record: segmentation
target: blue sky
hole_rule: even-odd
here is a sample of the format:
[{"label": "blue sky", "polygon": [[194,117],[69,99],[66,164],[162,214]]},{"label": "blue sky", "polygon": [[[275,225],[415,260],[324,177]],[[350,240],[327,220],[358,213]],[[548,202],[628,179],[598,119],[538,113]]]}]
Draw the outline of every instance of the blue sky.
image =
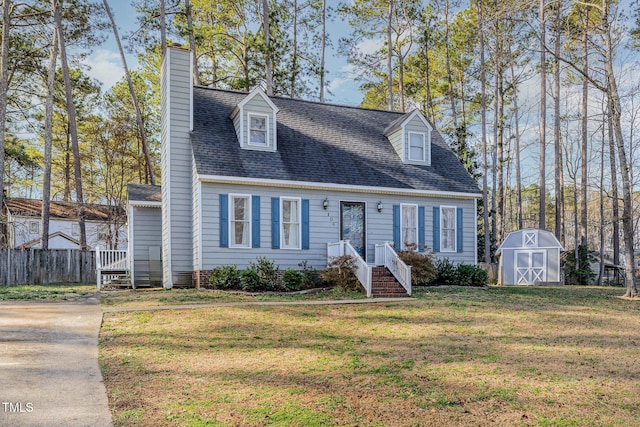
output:
[{"label": "blue sky", "polygon": [[[327,47],[326,66],[328,72],[329,88],[334,95],[325,95],[328,102],[346,105],[359,105],[363,95],[358,89],[358,83],[354,81],[350,71],[350,67],[345,58],[337,54],[334,47]],[[112,32],[109,32],[107,40],[100,46],[95,48],[93,52],[84,62],[90,69],[87,74],[103,83],[103,92],[114,85],[123,75],[123,68]],[[121,38],[136,27],[136,13],[129,0],[110,1],[111,7],[118,29]],[[339,37],[347,34],[348,28],[345,23],[334,21],[327,23],[327,31],[336,46]],[[127,64],[130,69],[135,69],[137,65],[137,54],[127,54]],[[126,47],[126,42],[122,42]]]}]

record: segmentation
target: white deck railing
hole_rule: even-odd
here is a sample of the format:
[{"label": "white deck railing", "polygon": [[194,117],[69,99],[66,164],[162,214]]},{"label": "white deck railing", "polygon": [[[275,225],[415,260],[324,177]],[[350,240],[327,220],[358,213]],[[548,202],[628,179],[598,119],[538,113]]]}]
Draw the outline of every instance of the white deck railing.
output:
[{"label": "white deck railing", "polygon": [[96,252],[97,288],[101,289],[102,284],[104,277],[116,276],[122,274],[122,272],[128,273],[129,269],[128,256],[128,250],[101,250],[97,247]]},{"label": "white deck railing", "polygon": [[328,243],[327,248],[328,260],[346,255],[351,256],[354,261],[356,269],[355,274],[365,290],[368,298],[371,298],[372,269],[348,241],[342,240],[336,243]]},{"label": "white deck railing", "polygon": [[375,264],[379,266],[385,266],[405,289],[410,297],[411,295],[411,267],[404,263],[389,243],[388,241],[384,243],[375,245]]}]

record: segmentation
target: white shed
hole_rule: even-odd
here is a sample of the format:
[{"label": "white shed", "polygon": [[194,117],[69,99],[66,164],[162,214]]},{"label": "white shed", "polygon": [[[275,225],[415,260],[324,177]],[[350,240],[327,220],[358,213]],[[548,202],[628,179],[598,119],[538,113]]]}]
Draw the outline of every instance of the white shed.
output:
[{"label": "white shed", "polygon": [[496,253],[499,257],[499,264],[498,283],[504,285],[561,285],[561,270],[560,255],[563,250],[562,246],[553,233],[545,230],[535,229],[524,229],[512,232],[508,235],[499,247]]}]

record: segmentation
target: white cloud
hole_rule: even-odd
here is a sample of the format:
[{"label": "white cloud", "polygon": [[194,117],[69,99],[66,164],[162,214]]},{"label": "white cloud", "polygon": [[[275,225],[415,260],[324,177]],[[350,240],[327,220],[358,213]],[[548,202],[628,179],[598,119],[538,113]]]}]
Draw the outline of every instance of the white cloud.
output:
[{"label": "white cloud", "polygon": [[[99,49],[85,59],[84,64],[91,68],[86,72],[89,76],[98,80],[103,84],[103,91],[107,90],[123,77],[124,73],[121,60],[117,51],[111,51],[103,49]],[[127,63],[130,70],[132,68],[132,64]]]}]

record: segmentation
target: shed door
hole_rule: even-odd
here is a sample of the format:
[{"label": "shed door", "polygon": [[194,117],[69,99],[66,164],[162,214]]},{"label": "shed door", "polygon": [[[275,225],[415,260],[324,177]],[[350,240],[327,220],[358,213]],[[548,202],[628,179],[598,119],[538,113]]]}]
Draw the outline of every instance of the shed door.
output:
[{"label": "shed door", "polygon": [[546,282],[546,251],[540,250],[542,251],[515,251],[515,263],[516,283],[520,285],[532,285],[538,282]]}]

